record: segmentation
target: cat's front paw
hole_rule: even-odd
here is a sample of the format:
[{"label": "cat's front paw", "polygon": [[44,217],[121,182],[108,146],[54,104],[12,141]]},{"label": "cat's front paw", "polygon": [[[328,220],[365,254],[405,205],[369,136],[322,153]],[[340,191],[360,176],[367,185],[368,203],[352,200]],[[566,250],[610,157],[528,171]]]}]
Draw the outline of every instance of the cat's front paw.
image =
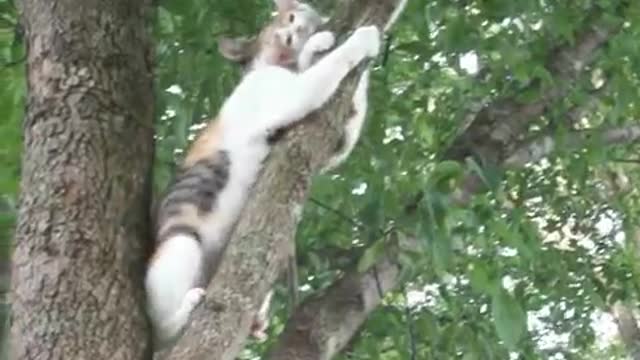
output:
[{"label": "cat's front paw", "polygon": [[371,57],[376,57],[380,50],[380,32],[376,26],[366,26],[358,28],[354,33],[353,38],[357,43],[365,52],[366,56]]},{"label": "cat's front paw", "polygon": [[335,42],[335,37],[333,33],[329,31],[322,31],[312,35],[307,42],[307,46],[315,53],[322,52],[328,50],[334,46]]}]

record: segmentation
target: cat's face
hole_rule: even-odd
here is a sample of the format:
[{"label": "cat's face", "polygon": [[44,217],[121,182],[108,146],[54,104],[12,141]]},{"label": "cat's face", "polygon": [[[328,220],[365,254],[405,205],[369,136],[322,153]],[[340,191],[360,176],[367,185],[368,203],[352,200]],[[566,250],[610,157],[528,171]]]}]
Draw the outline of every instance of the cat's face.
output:
[{"label": "cat's face", "polygon": [[310,36],[318,30],[327,20],[319,15],[317,11],[309,5],[293,0],[274,0],[277,10],[272,22],[265,27],[256,38],[220,38],[219,43],[219,49],[223,56],[235,62],[246,63],[288,66],[295,65],[297,57],[303,46]]}]

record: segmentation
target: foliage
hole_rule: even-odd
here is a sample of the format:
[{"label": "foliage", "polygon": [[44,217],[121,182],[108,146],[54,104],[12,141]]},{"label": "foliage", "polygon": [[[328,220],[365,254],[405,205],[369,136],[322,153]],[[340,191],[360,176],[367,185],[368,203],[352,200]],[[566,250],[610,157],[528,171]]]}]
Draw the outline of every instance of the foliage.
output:
[{"label": "foliage", "polygon": [[[610,174],[626,177],[629,184],[640,182],[638,145],[605,146],[593,140],[580,149],[560,150],[520,170],[500,171],[475,164],[441,162],[443,152],[463,127],[473,105],[513,96],[520,101],[534,101],[545,94],[535,90],[522,92],[530,83],[553,83],[546,61],[560,45],[575,43],[577,34],[598,12],[626,19],[625,29],[611,40],[565,98],[556,99],[545,115],[531,124],[525,138],[550,134],[560,140],[576,129],[592,129],[637,124],[640,66],[638,4],[633,5],[622,15],[616,11],[622,0],[536,1],[477,0],[473,1],[413,0],[394,30],[386,63],[376,63],[370,94],[370,108],[366,128],[354,155],[335,173],[317,176],[296,239],[303,297],[327,287],[347,267],[367,268],[384,251],[383,234],[392,230],[400,236],[420,236],[424,252],[401,254],[400,260],[405,266],[405,287],[386,297],[385,304],[372,315],[343,359],[549,359],[623,358],[619,345],[603,349],[595,347],[601,323],[593,323],[592,316],[619,298],[638,302],[638,266],[630,239],[640,213],[640,192],[631,186],[622,192],[612,190]],[[189,141],[218,108],[237,80],[240,72],[217,54],[216,37],[222,33],[251,34],[269,17],[270,1],[160,0],[155,31],[157,101],[155,191],[164,189]],[[11,1],[0,0],[0,169],[0,241],[7,242],[12,224],[19,176],[20,126],[24,97],[23,50]],[[465,167],[477,172],[490,189],[462,208],[453,205],[450,185],[457,183]],[[288,312],[283,289],[279,289],[270,331],[273,336],[265,344],[252,344],[242,357],[250,359],[265,351],[282,329]],[[598,92],[597,106],[578,122],[569,121],[567,111],[585,104]],[[418,192],[424,192],[413,214],[406,214],[405,207]],[[331,10],[331,2],[316,4]]]}]

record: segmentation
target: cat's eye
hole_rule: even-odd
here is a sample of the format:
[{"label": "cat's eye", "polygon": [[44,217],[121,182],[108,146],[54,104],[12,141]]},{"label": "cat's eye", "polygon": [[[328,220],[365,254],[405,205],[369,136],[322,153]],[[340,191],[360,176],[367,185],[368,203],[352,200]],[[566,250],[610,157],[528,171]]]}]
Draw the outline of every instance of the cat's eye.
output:
[{"label": "cat's eye", "polygon": [[295,21],[295,16],[293,13],[289,15],[289,22],[292,23]]},{"label": "cat's eye", "polygon": [[292,42],[292,36],[290,35],[289,34],[286,38],[285,42],[287,46],[291,46]]}]

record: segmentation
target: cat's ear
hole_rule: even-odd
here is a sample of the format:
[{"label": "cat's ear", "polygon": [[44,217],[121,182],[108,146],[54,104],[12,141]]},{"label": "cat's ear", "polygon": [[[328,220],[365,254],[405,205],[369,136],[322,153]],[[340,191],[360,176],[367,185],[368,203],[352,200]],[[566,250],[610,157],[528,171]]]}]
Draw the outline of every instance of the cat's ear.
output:
[{"label": "cat's ear", "polygon": [[222,56],[229,60],[236,62],[246,62],[253,58],[255,55],[257,47],[257,37],[250,37],[252,38],[244,37],[231,38],[227,37],[220,37],[218,40],[218,49]]},{"label": "cat's ear", "polygon": [[274,0],[274,2],[279,13],[280,12],[286,12],[290,11],[294,9],[298,6],[298,1],[296,0]]}]

